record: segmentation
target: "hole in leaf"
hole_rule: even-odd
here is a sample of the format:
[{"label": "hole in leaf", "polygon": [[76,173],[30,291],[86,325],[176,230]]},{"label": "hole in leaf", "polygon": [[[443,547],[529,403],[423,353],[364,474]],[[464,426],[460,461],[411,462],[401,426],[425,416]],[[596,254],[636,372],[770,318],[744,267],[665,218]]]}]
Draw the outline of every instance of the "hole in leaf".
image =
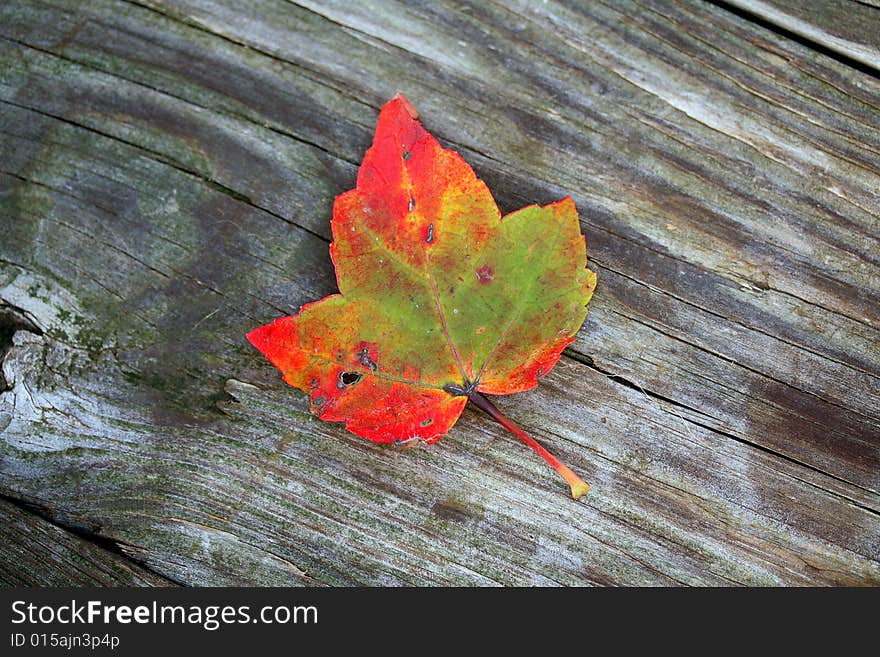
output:
[{"label": "hole in leaf", "polygon": [[349,372],[345,371],[340,373],[339,378],[337,385],[337,388],[341,388],[349,386],[355,384],[361,380],[362,376],[359,372]]}]

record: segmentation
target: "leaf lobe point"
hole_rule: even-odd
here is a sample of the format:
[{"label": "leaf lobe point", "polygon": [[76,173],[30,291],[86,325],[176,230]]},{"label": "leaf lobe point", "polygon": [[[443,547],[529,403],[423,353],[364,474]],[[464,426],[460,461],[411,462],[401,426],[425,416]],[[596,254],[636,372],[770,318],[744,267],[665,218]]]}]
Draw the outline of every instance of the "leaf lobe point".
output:
[{"label": "leaf lobe point", "polygon": [[416,120],[419,116],[418,112],[412,104],[401,92],[396,93],[391,102],[397,101],[400,102],[404,109],[405,109],[412,119]]}]

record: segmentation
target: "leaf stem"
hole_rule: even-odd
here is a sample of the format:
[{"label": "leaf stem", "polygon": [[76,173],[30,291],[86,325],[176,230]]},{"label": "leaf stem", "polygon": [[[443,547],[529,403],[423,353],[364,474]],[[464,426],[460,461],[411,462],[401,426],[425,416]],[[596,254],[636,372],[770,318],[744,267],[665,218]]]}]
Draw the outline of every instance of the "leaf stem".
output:
[{"label": "leaf stem", "polygon": [[469,400],[520,439],[536,452],[561,475],[570,486],[572,497],[578,499],[589,491],[590,487],[579,477],[551,454],[533,438],[520,428],[510,419],[498,410],[488,398],[476,390],[472,390],[468,395]]}]

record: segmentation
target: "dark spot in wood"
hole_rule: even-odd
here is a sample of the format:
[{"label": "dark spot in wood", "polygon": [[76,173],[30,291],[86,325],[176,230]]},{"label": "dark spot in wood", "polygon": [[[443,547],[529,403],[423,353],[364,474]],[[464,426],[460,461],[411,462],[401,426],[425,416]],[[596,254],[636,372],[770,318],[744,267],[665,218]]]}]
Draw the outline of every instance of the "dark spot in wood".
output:
[{"label": "dark spot in wood", "polygon": [[43,331],[38,328],[25,316],[24,311],[19,308],[7,305],[4,305],[0,310],[0,355],[5,354],[12,346],[12,340],[13,336],[16,331],[22,330],[34,333],[38,335],[42,335]]},{"label": "dark spot in wood", "polygon": [[368,349],[364,348],[359,354],[358,361],[363,365],[371,370],[375,372],[377,369],[377,364],[370,358]]},{"label": "dark spot in wood", "polygon": [[435,503],[432,507],[431,513],[442,520],[454,522],[458,522],[477,521],[482,519],[481,515],[470,508],[458,502],[451,500],[443,500]]},{"label": "dark spot in wood", "polygon": [[407,161],[411,156],[412,154],[410,150],[404,149],[402,153],[402,157],[403,161]]},{"label": "dark spot in wood", "polygon": [[426,418],[420,422],[420,426],[422,427],[426,427],[433,423],[433,418]]},{"label": "dark spot in wood", "polygon": [[426,243],[433,243],[435,234],[434,231],[434,223],[429,223],[427,231],[427,235],[425,239]]},{"label": "dark spot in wood", "polygon": [[409,212],[413,211],[415,207],[415,201],[414,196],[410,195],[408,207]]},{"label": "dark spot in wood", "polygon": [[600,422],[604,424],[607,422],[607,418],[604,416],[600,418]]},{"label": "dark spot in wood", "polygon": [[480,283],[487,284],[494,280],[494,272],[491,266],[487,265],[483,265],[476,270],[476,275]]},{"label": "dark spot in wood", "polygon": [[[34,333],[38,335],[42,335],[43,331],[35,325],[24,315],[24,311],[19,308],[11,306],[3,306],[0,310],[0,362],[2,362],[4,355],[12,348],[13,342],[13,337],[16,331],[22,330]],[[7,390],[10,386],[3,376],[2,369],[0,369],[0,392]]]},{"label": "dark spot in wood", "polygon": [[337,384],[337,388],[341,389],[356,384],[361,380],[362,376],[360,373],[356,372],[345,371],[340,373]]}]

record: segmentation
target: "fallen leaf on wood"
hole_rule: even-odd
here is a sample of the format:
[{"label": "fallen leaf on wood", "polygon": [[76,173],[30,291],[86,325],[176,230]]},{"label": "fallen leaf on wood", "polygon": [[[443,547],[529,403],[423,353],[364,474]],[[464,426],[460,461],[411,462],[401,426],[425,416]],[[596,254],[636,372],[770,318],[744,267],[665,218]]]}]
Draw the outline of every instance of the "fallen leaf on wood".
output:
[{"label": "fallen leaf on wood", "polygon": [[597,276],[586,268],[586,247],[573,201],[568,197],[547,206],[532,205],[502,217],[490,191],[458,153],[445,149],[424,129],[409,101],[399,94],[382,108],[373,141],[360,166],[356,188],[337,197],[333,212],[331,253],[340,293],[303,306],[300,312],[251,331],[246,337],[282,372],[287,383],[309,393],[312,412],[325,421],[344,421],[348,430],[369,440],[386,443],[435,442],[453,426],[469,399],[532,447],[567,480],[576,499],[590,488],[497,409],[484,395],[506,395],[530,389],[552,369],[584,321]]}]

